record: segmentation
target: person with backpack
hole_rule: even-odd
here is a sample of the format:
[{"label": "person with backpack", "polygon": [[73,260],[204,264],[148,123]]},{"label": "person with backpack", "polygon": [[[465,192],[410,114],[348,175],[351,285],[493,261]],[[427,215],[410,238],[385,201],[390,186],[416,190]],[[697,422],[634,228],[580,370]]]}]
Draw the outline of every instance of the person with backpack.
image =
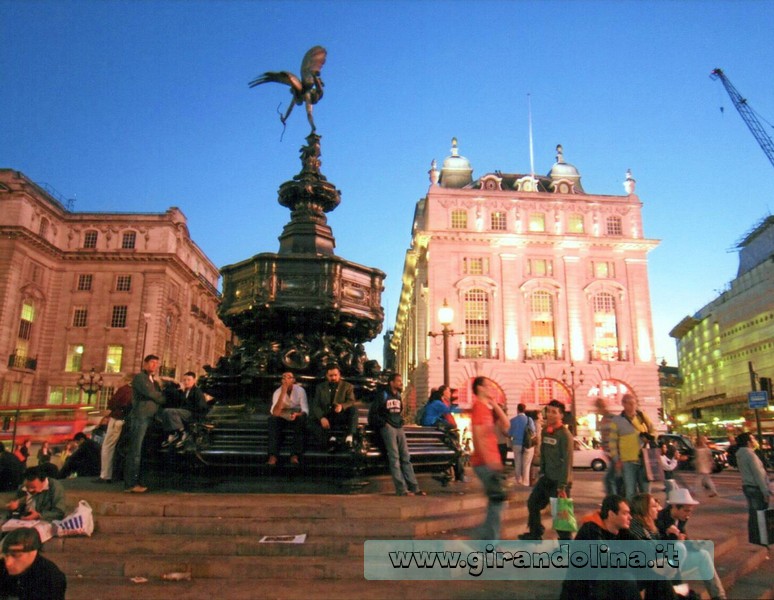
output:
[{"label": "person with backpack", "polygon": [[535,450],[536,432],[536,428],[533,420],[525,414],[526,408],[525,404],[519,403],[517,406],[517,415],[510,420],[509,435],[512,441],[515,477],[516,483],[528,487],[530,484],[530,470]]},{"label": "person with backpack", "polygon": [[[422,415],[418,423],[423,426],[433,426],[443,430],[448,430],[454,433],[454,439],[459,443],[458,427],[453,414],[461,412],[460,408],[452,403],[452,389],[446,385],[442,385],[432,392],[430,398],[421,411]],[[467,482],[461,451],[453,468],[455,481],[463,483]]]}]

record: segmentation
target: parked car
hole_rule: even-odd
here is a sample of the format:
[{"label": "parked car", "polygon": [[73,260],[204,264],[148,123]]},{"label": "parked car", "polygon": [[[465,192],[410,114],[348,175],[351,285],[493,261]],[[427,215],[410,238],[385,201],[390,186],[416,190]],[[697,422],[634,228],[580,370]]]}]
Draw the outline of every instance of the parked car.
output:
[{"label": "parked car", "polygon": [[[682,470],[695,470],[695,448],[693,443],[689,437],[681,434],[660,434],[657,439],[658,445],[669,444],[674,445],[681,457],[678,468]],[[717,473],[723,470],[727,465],[727,456],[725,451],[718,448],[711,448],[714,463],[713,472]]]},{"label": "parked car", "polygon": [[606,455],[602,450],[593,448],[591,445],[584,443],[581,439],[576,437],[574,443],[573,463],[574,467],[589,468],[595,471],[606,471],[608,459]]},{"label": "parked car", "polygon": [[[573,461],[574,468],[590,468],[595,471],[604,471],[608,466],[608,459],[606,455],[602,450],[594,448],[587,443],[583,442],[581,438],[576,437],[574,440]],[[509,448],[506,459],[506,465],[513,465],[513,452]]]}]

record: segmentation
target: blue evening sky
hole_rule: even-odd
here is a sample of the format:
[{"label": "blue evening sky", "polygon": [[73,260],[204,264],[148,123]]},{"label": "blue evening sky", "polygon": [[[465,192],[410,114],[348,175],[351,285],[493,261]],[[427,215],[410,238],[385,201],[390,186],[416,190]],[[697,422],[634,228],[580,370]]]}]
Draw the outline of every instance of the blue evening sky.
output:
[{"label": "blue evening sky", "polygon": [[[160,212],[174,204],[185,212],[193,238],[218,267],[279,248],[278,237],[290,214],[276,202],[278,186],[299,171],[298,150],[309,130],[302,107],[295,109],[284,135],[275,110],[290,98],[286,88],[272,83],[250,91],[246,83],[267,69],[298,72],[303,53],[314,44],[326,46],[325,95],[314,114],[322,141],[323,172],[342,192],[342,203],[329,217],[340,257],[386,271],[386,328],[394,323],[415,202],[427,192],[430,161],[447,157],[453,135],[478,176],[491,171],[529,172],[527,93],[532,101],[536,172],[549,172],[559,142],[589,193],[622,194],[625,171],[631,167],[644,208],[645,236],[663,241],[648,257],[657,355],[677,363],[669,329],[711,300],[737,272],[736,241],[771,210],[774,170],[719,84],[707,76],[720,66],[757,112],[774,122],[774,2],[410,1],[42,1],[0,0],[0,167],[13,168],[75,200],[74,210]],[[369,356],[381,360],[381,338],[368,345]]]}]

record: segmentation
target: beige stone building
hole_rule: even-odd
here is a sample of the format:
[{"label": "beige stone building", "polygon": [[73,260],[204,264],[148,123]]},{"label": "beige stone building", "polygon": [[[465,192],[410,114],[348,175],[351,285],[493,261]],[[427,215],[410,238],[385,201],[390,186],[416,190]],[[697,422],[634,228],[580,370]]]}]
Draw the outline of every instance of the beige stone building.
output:
[{"label": "beige stone building", "polygon": [[[68,210],[57,198],[19,172],[0,169],[0,357],[0,412],[6,415],[18,407],[51,409],[95,405],[102,407],[125,375],[137,372],[146,353],[160,355],[164,374],[178,379],[188,369],[201,374],[203,364],[213,364],[224,354],[231,334],[217,317],[219,270],[190,238],[185,215],[175,206],[162,213],[81,213]],[[95,377],[90,385],[91,368]]]},{"label": "beige stone building", "polygon": [[[479,374],[496,380],[513,416],[520,401],[534,410],[556,397],[574,409],[580,435],[593,435],[599,418],[598,397],[611,409],[619,411],[621,395],[629,390],[638,397],[642,406],[656,422],[660,402],[657,364],[655,360],[646,256],[659,242],[644,237],[640,200],[635,193],[635,180],[627,173],[624,196],[596,195],[584,191],[578,169],[564,161],[561,146],[557,147],[557,159],[547,176],[491,172],[474,179],[469,161],[460,155],[453,141],[452,153],[438,170],[433,162],[428,193],[416,204],[411,246],[405,256],[400,303],[390,343],[396,367],[408,383],[407,394],[421,405],[432,389],[443,383],[445,362],[450,386],[461,389],[461,404],[468,402],[470,381]],[[439,311],[446,303],[453,313],[447,326],[448,362],[444,360],[444,336]]]}]

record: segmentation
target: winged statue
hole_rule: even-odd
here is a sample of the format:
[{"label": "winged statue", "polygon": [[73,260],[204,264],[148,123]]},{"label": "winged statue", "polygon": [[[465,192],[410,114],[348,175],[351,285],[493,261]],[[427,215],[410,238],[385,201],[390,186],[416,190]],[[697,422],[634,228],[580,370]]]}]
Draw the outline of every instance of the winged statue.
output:
[{"label": "winged statue", "polygon": [[285,114],[280,117],[282,123],[285,124],[295,105],[305,104],[308,119],[313,133],[317,130],[313,118],[313,107],[323,96],[323,82],[319,76],[326,59],[327,51],[321,46],[315,46],[306,52],[302,62],[300,79],[292,73],[286,71],[272,72],[266,72],[249,83],[249,87],[252,88],[265,83],[274,82],[288,85],[293,98]]}]

